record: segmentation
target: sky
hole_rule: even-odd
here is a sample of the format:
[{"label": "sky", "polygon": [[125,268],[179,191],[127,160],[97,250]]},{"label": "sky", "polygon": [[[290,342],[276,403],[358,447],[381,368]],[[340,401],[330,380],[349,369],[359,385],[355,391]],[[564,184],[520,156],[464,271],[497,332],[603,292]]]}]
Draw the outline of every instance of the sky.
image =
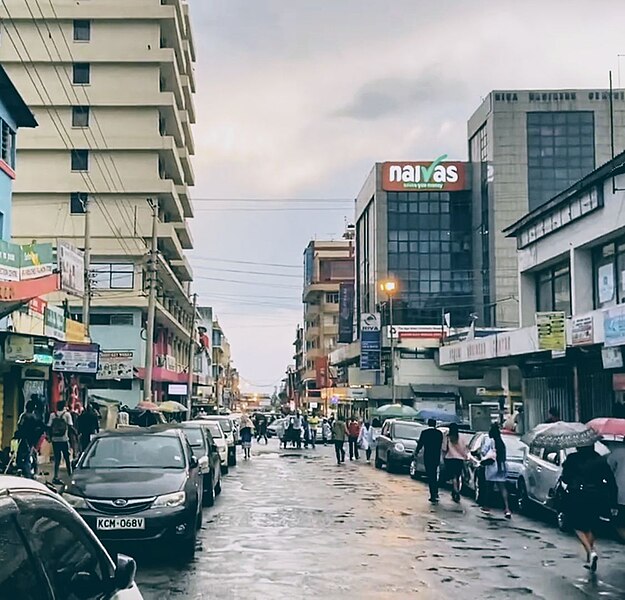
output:
[{"label": "sky", "polygon": [[293,360],[296,325],[302,322],[303,250],[311,239],[338,239],[354,217],[353,201],[376,160],[429,160],[446,153],[451,159],[466,160],[466,121],[492,89],[606,88],[611,68],[617,85],[625,73],[625,38],[616,23],[625,23],[625,2],[603,0],[599,11],[594,0],[461,1],[387,0],[189,0],[197,55],[195,188],[191,189],[196,211],[192,226],[195,248],[190,257],[201,305],[213,306],[232,347],[233,359],[246,389],[272,392]]}]

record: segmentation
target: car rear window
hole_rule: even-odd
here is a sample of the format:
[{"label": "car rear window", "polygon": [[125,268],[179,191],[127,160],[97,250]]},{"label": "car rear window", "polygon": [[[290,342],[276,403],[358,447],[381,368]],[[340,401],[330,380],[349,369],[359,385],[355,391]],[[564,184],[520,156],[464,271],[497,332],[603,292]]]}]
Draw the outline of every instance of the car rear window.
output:
[{"label": "car rear window", "polygon": [[183,430],[186,436],[189,443],[192,447],[204,447],[204,440],[201,429],[200,427],[184,427]]},{"label": "car rear window", "polygon": [[418,439],[423,428],[418,426],[413,426],[406,424],[401,424],[397,423],[399,424],[395,424],[393,433],[395,437],[405,439],[417,440]]},{"label": "car rear window", "polygon": [[219,424],[215,423],[211,423],[207,426],[214,439],[215,438],[223,438],[223,433],[221,428]]},{"label": "car rear window", "polygon": [[232,424],[230,420],[224,419],[219,419],[218,422],[224,432],[228,433],[232,431]]},{"label": "car rear window", "polygon": [[160,435],[125,435],[97,438],[93,444],[81,465],[82,468],[92,469],[103,468],[109,469],[138,468],[174,469],[183,469],[186,465],[184,452],[180,441],[177,437]]}]

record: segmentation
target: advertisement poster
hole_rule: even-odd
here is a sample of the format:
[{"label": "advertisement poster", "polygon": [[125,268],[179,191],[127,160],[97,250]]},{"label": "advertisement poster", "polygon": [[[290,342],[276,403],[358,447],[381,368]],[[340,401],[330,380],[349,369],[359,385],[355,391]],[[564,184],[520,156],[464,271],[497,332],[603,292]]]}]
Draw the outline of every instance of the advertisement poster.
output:
[{"label": "advertisement poster", "polygon": [[360,370],[371,371],[379,371],[381,368],[381,322],[380,313],[363,313],[361,316],[361,328],[360,339],[361,343],[360,366]]},{"label": "advertisement poster", "polygon": [[54,347],[52,371],[75,373],[95,374],[98,372],[99,352],[99,344],[56,343]]},{"label": "advertisement poster", "polygon": [[44,310],[44,336],[51,337],[60,340],[65,340],[65,317],[63,309],[53,306],[48,305]]},{"label": "advertisement poster", "polygon": [[61,288],[68,293],[83,298],[85,277],[84,268],[84,253],[67,242],[59,241],[57,246],[58,262],[58,266],[61,276]]},{"label": "advertisement poster", "polygon": [[572,337],[571,342],[573,346],[584,345],[593,343],[593,316],[584,316],[582,317],[576,317],[572,318],[571,327],[571,331]]},{"label": "advertisement poster", "polygon": [[625,345],[625,305],[620,305],[606,311],[603,315],[604,319],[604,332],[605,336],[604,343],[605,347],[614,346]]},{"label": "advertisement poster", "polygon": [[351,343],[353,339],[354,301],[354,286],[353,282],[340,283],[339,294],[339,322],[338,343]]},{"label": "advertisement poster", "polygon": [[615,289],[614,266],[612,263],[599,267],[597,274],[598,280],[598,291],[599,301],[601,304],[612,301],[614,299]]},{"label": "advertisement poster", "polygon": [[134,351],[100,351],[99,366],[96,378],[99,380],[120,380],[133,378],[133,373]]},{"label": "advertisement poster", "polygon": [[562,311],[555,312],[544,312],[536,313],[536,324],[538,332],[538,344],[539,350],[566,351],[565,313]]}]

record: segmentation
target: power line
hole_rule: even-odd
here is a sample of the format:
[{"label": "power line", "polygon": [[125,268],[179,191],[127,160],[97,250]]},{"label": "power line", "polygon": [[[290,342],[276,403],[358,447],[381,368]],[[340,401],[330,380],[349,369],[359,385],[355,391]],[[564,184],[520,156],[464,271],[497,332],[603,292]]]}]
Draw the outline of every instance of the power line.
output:
[{"label": "power line", "polygon": [[224,272],[251,275],[265,276],[276,277],[291,278],[301,280],[303,279],[303,275],[298,275],[283,273],[273,273],[265,271],[256,271],[242,270],[230,269],[207,266],[194,266],[194,270],[202,270]]},{"label": "power line", "polygon": [[265,266],[278,267],[298,269],[303,269],[302,265],[286,264],[280,263],[260,262],[239,260],[219,258],[213,257],[193,256],[192,263],[199,260],[206,261],[212,261],[239,264],[254,265]]}]

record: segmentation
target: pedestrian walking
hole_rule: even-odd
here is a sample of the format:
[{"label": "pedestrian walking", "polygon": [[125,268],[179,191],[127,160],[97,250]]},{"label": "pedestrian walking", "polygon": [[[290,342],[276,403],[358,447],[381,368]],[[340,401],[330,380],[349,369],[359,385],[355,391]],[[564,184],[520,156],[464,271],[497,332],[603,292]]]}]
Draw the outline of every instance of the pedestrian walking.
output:
[{"label": "pedestrian walking", "polygon": [[428,427],[420,435],[414,455],[416,459],[422,448],[424,451],[424,461],[430,494],[429,501],[434,504],[438,503],[439,498],[438,479],[438,474],[440,465],[443,440],[443,435],[441,431],[437,429],[437,423],[435,419],[429,419],[427,423]]},{"label": "pedestrian walking", "polygon": [[79,436],[81,453],[84,452],[90,442],[92,436],[99,431],[99,416],[92,403],[89,403],[86,409],[78,416],[76,424]]},{"label": "pedestrian walking", "polygon": [[363,425],[360,431],[358,439],[358,446],[365,451],[366,455],[366,459],[369,464],[371,461],[371,457],[372,453],[375,443],[375,435],[374,430],[370,423],[367,420]]},{"label": "pedestrian walking", "polygon": [[251,446],[253,434],[253,423],[247,414],[243,414],[240,420],[240,436],[244,453],[244,459],[247,460],[251,458]]},{"label": "pedestrian walking", "polygon": [[618,490],[617,502],[618,504],[618,512],[614,521],[617,532],[624,543],[625,541],[625,443],[619,442],[620,443],[610,444],[610,453],[607,458],[607,462],[613,472]]},{"label": "pedestrian walking", "polygon": [[452,480],[452,498],[454,502],[460,502],[460,482],[465,459],[467,458],[468,451],[466,443],[462,439],[459,434],[459,429],[457,423],[450,423],[448,434],[445,438],[443,445],[443,453],[445,468],[446,478]]},{"label": "pedestrian walking", "polygon": [[332,428],[328,419],[324,418],[322,422],[322,437],[323,445],[326,446],[328,442],[332,437]]},{"label": "pedestrian walking", "polygon": [[585,567],[595,573],[598,563],[598,556],[595,546],[595,532],[600,520],[601,515],[611,510],[615,513],[618,500],[618,490],[614,475],[606,460],[595,451],[593,446],[585,446],[577,448],[577,452],[570,454],[564,462],[561,480],[567,486],[563,501],[563,510],[566,521],[571,525],[586,552],[586,560]]},{"label": "pedestrian walking", "polygon": [[36,403],[30,400],[26,404],[25,411],[21,416],[18,422],[18,426],[14,438],[19,441],[16,453],[17,465],[25,477],[33,479],[34,477],[37,465],[37,455],[36,448],[45,430],[43,422],[36,411]]},{"label": "pedestrian walking", "polygon": [[357,460],[359,459],[359,455],[358,442],[361,427],[358,421],[354,416],[349,421],[347,426],[348,434],[348,440],[350,461]]},{"label": "pedestrian walking", "polygon": [[303,423],[302,418],[298,410],[295,415],[292,419],[293,434],[293,438],[294,446],[301,450],[302,440],[302,433]]},{"label": "pedestrian walking", "polygon": [[261,439],[264,439],[266,445],[268,443],[267,430],[268,423],[265,414],[259,413],[256,425],[257,442],[260,443]]},{"label": "pedestrian walking", "polygon": [[310,444],[310,430],[307,413],[302,415],[302,434],[303,438],[304,446],[307,449]]},{"label": "pedestrian walking", "polygon": [[71,476],[72,472],[69,451],[69,434],[70,430],[73,426],[72,417],[65,407],[65,401],[59,401],[57,404],[57,410],[50,414],[48,425],[49,433],[53,449],[54,463],[54,470],[53,483],[59,485],[63,483],[59,478],[59,471],[62,456],[65,461],[68,475]]},{"label": "pedestrian walking", "polygon": [[332,437],[335,447],[335,452],[338,466],[339,465],[345,462],[345,454],[344,444],[348,434],[347,426],[343,420],[337,417],[333,422],[332,429]]},{"label": "pedestrian walking", "polygon": [[491,485],[492,489],[498,492],[503,501],[505,518],[510,519],[512,515],[509,507],[508,494],[506,486],[507,475],[506,452],[506,447],[502,439],[500,430],[497,423],[493,423],[490,428],[488,437],[483,441],[480,453],[482,457],[481,464],[484,468],[484,474],[487,485]]},{"label": "pedestrian walking", "polygon": [[316,447],[316,443],[317,433],[320,421],[320,419],[314,411],[312,415],[308,419],[310,434],[310,438],[313,449]]}]

